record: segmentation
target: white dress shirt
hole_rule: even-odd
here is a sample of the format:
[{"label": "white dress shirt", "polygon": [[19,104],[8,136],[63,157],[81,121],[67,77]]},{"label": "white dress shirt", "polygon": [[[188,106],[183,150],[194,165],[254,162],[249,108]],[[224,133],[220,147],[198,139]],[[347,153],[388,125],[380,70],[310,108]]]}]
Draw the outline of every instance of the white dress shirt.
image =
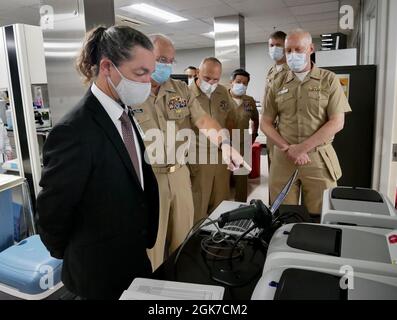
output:
[{"label": "white dress shirt", "polygon": [[280,65],[276,64],[276,71],[279,72],[283,69],[283,65],[281,63]]},{"label": "white dress shirt", "polygon": [[299,79],[301,82],[305,79],[308,74],[309,74],[310,70],[309,71],[300,73],[295,73],[295,74]]},{"label": "white dress shirt", "polygon": [[[121,138],[123,139],[122,131],[122,127],[120,119],[121,115],[122,117],[123,112],[128,111],[118,103],[107,95],[97,87],[94,82],[91,87],[91,91],[101,104],[102,105],[119,132]],[[140,173],[140,178],[142,189],[144,189],[144,184],[142,164],[142,155],[140,147],[138,140],[137,135],[132,124],[131,124],[134,137],[135,147],[136,147],[139,164]]]}]

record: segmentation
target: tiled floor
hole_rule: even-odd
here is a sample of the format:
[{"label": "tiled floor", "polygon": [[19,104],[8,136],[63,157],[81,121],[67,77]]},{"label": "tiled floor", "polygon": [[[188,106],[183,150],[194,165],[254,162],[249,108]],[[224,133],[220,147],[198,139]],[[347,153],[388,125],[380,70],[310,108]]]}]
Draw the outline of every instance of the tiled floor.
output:
[{"label": "tiled floor", "polygon": [[268,160],[267,155],[261,155],[261,176],[256,179],[249,179],[248,186],[248,202],[254,199],[261,200],[266,204],[269,204],[269,189],[268,180],[269,176],[268,169]]}]

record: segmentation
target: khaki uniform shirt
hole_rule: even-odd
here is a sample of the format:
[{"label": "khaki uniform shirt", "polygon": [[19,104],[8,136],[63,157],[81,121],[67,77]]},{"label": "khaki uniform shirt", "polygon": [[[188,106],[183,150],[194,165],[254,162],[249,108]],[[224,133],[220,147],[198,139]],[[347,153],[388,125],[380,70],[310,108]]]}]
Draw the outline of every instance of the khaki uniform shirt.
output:
[{"label": "khaki uniform shirt", "polygon": [[[236,110],[235,113],[235,126],[233,129],[240,129],[240,151],[244,151],[244,130],[249,129],[250,120],[257,122],[259,122],[259,114],[256,106],[256,102],[253,97],[247,95],[243,95],[240,100],[240,104],[235,103]],[[228,93],[232,96],[230,92]]]},{"label": "khaki uniform shirt", "polygon": [[[256,102],[253,97],[247,95],[243,95],[241,98],[241,104],[237,105],[236,102],[235,121],[235,128],[243,130],[244,129],[249,129],[249,124],[250,120],[255,121],[259,121],[259,116],[256,105]],[[230,95],[230,90],[229,93]]]},{"label": "khaki uniform shirt", "polygon": [[282,69],[279,71],[277,71],[277,66],[275,65],[272,66],[268,72],[267,77],[266,75],[265,94],[263,104],[264,105],[266,101],[266,96],[269,91],[269,90],[276,78],[285,76],[285,75],[289,70],[289,68],[287,64],[286,63],[282,65]]},{"label": "khaki uniform shirt", "polygon": [[290,144],[299,144],[306,140],[316,132],[328,121],[330,116],[351,111],[350,107],[339,80],[333,72],[313,66],[311,71],[302,82],[299,79],[292,71],[288,71],[284,77],[277,77],[272,85],[266,98],[264,110],[264,114],[274,120],[278,117],[279,119],[278,130],[281,136]]},{"label": "khaki uniform shirt", "polygon": [[266,80],[266,87],[269,88],[270,88],[273,82],[276,78],[276,77],[285,75],[289,70],[288,64],[284,63],[280,71],[277,70],[277,65],[273,65],[270,69],[267,75]]},{"label": "khaki uniform shirt", "polygon": [[[152,93],[145,103],[133,111],[134,117],[137,121],[146,139],[151,140],[150,136],[150,129],[160,129],[164,136],[164,144],[165,164],[157,163],[151,164],[155,167],[165,167],[169,165],[181,164],[185,162],[184,158],[188,151],[189,147],[187,143],[188,139],[187,137],[182,141],[176,141],[177,140],[182,140],[183,134],[181,135],[181,139],[175,139],[179,131],[185,129],[192,129],[200,118],[206,114],[196,99],[191,93],[185,82],[170,79],[160,87],[157,97]],[[167,136],[173,140],[174,139],[176,143],[167,143]],[[147,147],[151,145],[155,140],[144,142]],[[178,152],[176,151],[185,146],[185,152]],[[171,128],[170,124],[175,124],[175,131]],[[150,147],[148,151],[150,154]]]},{"label": "khaki uniform shirt", "polygon": [[[201,90],[197,85],[195,81],[189,86],[192,96],[196,98],[203,110],[219,123],[221,127],[227,129],[231,129],[235,127],[235,113],[236,105],[229,93],[227,89],[223,86],[219,84],[216,89],[212,94],[210,98],[204,93]],[[195,132],[198,140],[197,143],[197,152],[199,152],[199,148],[204,149],[202,148],[207,147],[207,151],[210,151],[212,146],[211,142],[206,141],[206,146],[199,143],[205,141],[203,138],[199,139],[200,134],[198,128],[195,128]]]}]

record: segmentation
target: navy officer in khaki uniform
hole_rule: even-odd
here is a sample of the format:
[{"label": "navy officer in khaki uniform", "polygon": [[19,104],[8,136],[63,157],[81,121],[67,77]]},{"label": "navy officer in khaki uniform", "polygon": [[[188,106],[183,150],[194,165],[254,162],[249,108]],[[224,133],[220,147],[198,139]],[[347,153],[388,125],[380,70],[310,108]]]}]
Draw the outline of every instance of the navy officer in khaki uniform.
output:
[{"label": "navy officer in khaki uniform", "polygon": [[[230,171],[227,170],[227,166],[222,163],[222,158],[220,151],[216,159],[212,158],[210,154],[214,155],[214,149],[207,143],[203,144],[203,139],[200,139],[199,130],[196,130],[198,140],[196,144],[196,164],[190,164],[194,203],[195,209],[195,221],[205,218],[223,201],[229,199],[230,195]],[[204,59],[200,65],[198,72],[198,77],[194,83],[189,86],[192,96],[196,98],[205,112],[217,121],[224,128],[231,130],[235,125],[235,104],[228,91],[225,87],[219,84],[222,73],[222,65],[220,61],[212,56]],[[207,153],[206,159],[201,158]]]},{"label": "navy officer in khaki uniform", "polygon": [[[258,135],[259,121],[259,114],[256,106],[256,102],[254,98],[246,94],[247,89],[251,78],[249,73],[242,69],[236,69],[231,76],[231,88],[229,92],[235,103],[235,126],[233,129],[239,130],[240,134],[239,136],[240,140],[240,153],[245,156],[245,151],[250,152],[253,143]],[[235,200],[239,202],[246,202],[248,194],[248,176],[249,172],[244,168],[243,168],[232,176],[235,183]],[[252,136],[248,136],[248,130],[252,122]]]},{"label": "navy officer in khaki uniform", "polygon": [[[352,111],[350,107],[339,80],[334,73],[317,67],[311,63],[310,57],[314,50],[311,34],[300,29],[290,32],[286,39],[285,46],[290,71],[286,73],[284,77],[278,77],[271,86],[267,96],[261,126],[262,131],[275,143],[273,159],[271,166],[269,181],[271,202],[273,202],[289,178],[298,167],[299,173],[295,184],[285,200],[285,204],[298,204],[301,192],[305,205],[311,214],[320,214],[324,189],[335,187],[342,174],[337,155],[332,145],[332,141],[337,133],[344,128],[345,113]],[[279,120],[278,128],[274,129],[273,122],[278,116]]]},{"label": "navy officer in khaki uniform", "polygon": [[[218,131],[222,129],[219,123],[209,116],[201,107],[184,82],[171,79],[172,68],[175,58],[175,49],[171,40],[163,35],[157,34],[150,37],[153,43],[156,62],[156,68],[151,77],[151,94],[143,105],[133,108],[134,117],[138,124],[144,139],[147,149],[147,154],[158,182],[160,197],[160,219],[156,244],[148,253],[154,270],[163,263],[164,258],[173,252],[182,243],[193,224],[194,210],[190,173],[186,165],[189,144],[188,137],[183,137],[182,130],[196,127],[202,129],[214,129]],[[157,158],[158,154],[152,148],[155,144],[155,133],[163,133],[164,140],[160,147],[165,159]],[[225,156],[233,159],[237,163],[242,161],[241,156],[233,150],[229,150],[230,146],[224,144],[222,150]],[[219,145],[221,141],[212,141],[212,143]]]},{"label": "navy officer in khaki uniform", "polygon": [[[268,42],[269,55],[274,62],[274,65],[270,68],[266,77],[265,96],[262,103],[265,103],[267,94],[271,86],[276,78],[280,76],[284,76],[289,70],[286,60],[285,49],[285,45],[286,33],[282,31],[276,31],[270,35]],[[274,144],[272,140],[267,138],[267,146],[269,163],[270,165],[273,154],[273,148]],[[277,127],[277,118],[275,122],[275,127]]]}]

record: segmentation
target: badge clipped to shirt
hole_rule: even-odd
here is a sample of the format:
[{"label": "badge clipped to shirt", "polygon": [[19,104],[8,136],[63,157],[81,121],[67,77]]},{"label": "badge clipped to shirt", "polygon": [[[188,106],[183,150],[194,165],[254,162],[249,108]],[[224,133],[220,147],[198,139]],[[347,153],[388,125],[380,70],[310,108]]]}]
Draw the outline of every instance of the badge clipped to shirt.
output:
[{"label": "badge clipped to shirt", "polygon": [[186,107],[187,109],[188,104],[187,100],[179,96],[171,98],[168,104],[168,107],[170,111],[175,110],[176,113],[181,113]]},{"label": "badge clipped to shirt", "polygon": [[[143,130],[142,129],[142,128],[137,120],[134,115],[137,113],[135,112],[134,114],[134,110],[132,110],[133,114],[132,118],[137,128],[142,139],[143,140],[145,140],[145,134]],[[142,110],[143,113],[143,110],[141,109],[135,109],[138,110]]]},{"label": "badge clipped to shirt", "polygon": [[282,95],[288,93],[289,91],[289,89],[287,88],[283,88],[282,90],[278,92],[278,95]]},{"label": "badge clipped to shirt", "polygon": [[133,115],[138,114],[140,114],[144,112],[143,109],[135,109],[131,110],[131,111]]}]

